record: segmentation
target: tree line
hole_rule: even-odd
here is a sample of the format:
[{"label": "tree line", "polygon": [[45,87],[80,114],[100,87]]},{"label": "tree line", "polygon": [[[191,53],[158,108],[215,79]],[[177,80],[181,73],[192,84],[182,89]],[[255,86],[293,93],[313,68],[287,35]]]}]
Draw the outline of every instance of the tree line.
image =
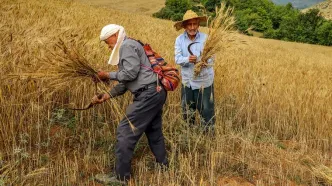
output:
[{"label": "tree line", "polygon": [[222,1],[228,6],[234,7],[234,15],[236,18],[236,25],[239,31],[249,35],[248,29],[263,33],[263,37],[282,40],[299,42],[332,46],[332,21],[326,20],[318,9],[312,9],[304,13],[293,7],[291,3],[284,5],[277,5],[269,0],[166,0],[165,7],[153,14],[154,17],[176,21],[182,20],[182,18],[187,9],[191,9],[202,15],[214,16],[215,7],[219,5]]}]

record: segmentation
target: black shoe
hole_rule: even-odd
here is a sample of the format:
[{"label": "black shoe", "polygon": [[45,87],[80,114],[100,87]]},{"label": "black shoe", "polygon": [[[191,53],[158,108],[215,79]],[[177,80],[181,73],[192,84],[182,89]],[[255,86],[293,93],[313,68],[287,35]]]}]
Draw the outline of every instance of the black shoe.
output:
[{"label": "black shoe", "polygon": [[164,172],[168,171],[169,165],[167,161],[165,162],[167,163],[154,162],[150,162],[147,164],[148,170],[153,171],[151,170],[156,170],[160,169],[163,173]]},{"label": "black shoe", "polygon": [[167,160],[166,162],[162,163],[157,162],[159,163],[157,163],[158,167],[159,168],[160,168],[162,172],[167,172],[169,168],[169,164]]},{"label": "black shoe", "polygon": [[116,176],[112,176],[107,174],[98,174],[96,175],[95,175],[94,179],[98,182],[105,185],[118,186],[125,186],[128,184],[124,181],[119,180]]}]

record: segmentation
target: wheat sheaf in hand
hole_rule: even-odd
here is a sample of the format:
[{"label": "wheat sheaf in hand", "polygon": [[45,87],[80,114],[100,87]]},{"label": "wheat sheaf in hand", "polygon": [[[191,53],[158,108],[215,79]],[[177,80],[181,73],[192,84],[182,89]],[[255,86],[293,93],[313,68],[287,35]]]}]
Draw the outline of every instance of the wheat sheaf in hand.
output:
[{"label": "wheat sheaf in hand", "polygon": [[40,80],[44,83],[42,88],[42,92],[50,90],[53,92],[66,89],[74,84],[78,87],[82,84],[87,83],[82,81],[82,79],[96,78],[97,72],[93,66],[89,63],[87,59],[82,56],[76,49],[74,45],[68,46],[64,41],[60,39],[55,45],[52,50],[50,49],[46,49],[48,55],[38,58],[38,69],[28,70],[25,72],[21,72],[17,74],[12,74],[12,77],[28,78],[28,77]]},{"label": "wheat sheaf in hand", "polygon": [[58,76],[60,76],[62,80],[66,78],[77,78],[88,77],[95,78],[97,74],[97,72],[84,57],[79,54],[73,47],[67,47],[67,45],[61,40],[57,43],[57,47],[61,49],[63,51],[63,55],[55,54],[57,60],[53,60],[54,64],[53,63],[54,70]]},{"label": "wheat sheaf in hand", "polygon": [[220,8],[216,8],[216,16],[211,22],[208,26],[208,37],[205,43],[205,45],[199,62],[195,64],[194,72],[194,76],[197,77],[200,73],[203,68],[210,65],[207,59],[214,58],[215,54],[221,52],[235,43],[236,43],[237,39],[235,36],[236,31],[235,26],[235,19],[233,15],[233,8],[227,7],[222,3]]}]

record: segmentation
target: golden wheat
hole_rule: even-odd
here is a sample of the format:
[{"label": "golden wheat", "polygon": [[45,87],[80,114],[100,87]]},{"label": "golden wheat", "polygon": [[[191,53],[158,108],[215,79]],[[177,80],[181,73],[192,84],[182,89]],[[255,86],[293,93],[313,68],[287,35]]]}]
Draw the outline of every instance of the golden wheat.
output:
[{"label": "golden wheat", "polygon": [[235,19],[233,15],[233,8],[227,6],[223,3],[221,3],[220,8],[216,8],[216,17],[208,25],[208,36],[206,41],[204,47],[200,60],[195,66],[194,71],[194,75],[197,76],[199,75],[202,69],[210,65],[208,62],[209,59],[213,59],[217,53],[223,53],[228,48],[237,43],[236,41],[238,38],[234,36],[236,32],[235,25]]},{"label": "golden wheat", "polygon": [[[217,53],[214,66],[215,74],[216,136],[212,138],[205,136],[198,127],[191,128],[181,119],[180,90],[169,92],[163,115],[165,137],[170,161],[169,171],[163,172],[154,166],[154,158],[148,147],[147,139],[143,138],[136,147],[133,162],[133,178],[128,185],[226,185],[226,181],[241,185],[329,185],[331,180],[332,102],[331,65],[332,49],[327,47],[262,39],[238,35],[241,40],[245,40],[247,44]],[[98,37],[101,28],[106,24],[115,23],[123,25],[130,37],[148,42],[171,64],[174,60],[174,40],[180,33],[173,30],[173,22],[161,20],[142,15],[92,7],[70,1],[55,0],[48,2],[40,0],[3,0],[0,7],[0,74],[0,183],[6,185],[98,185],[92,179],[95,174],[103,172],[110,172],[114,162],[113,148],[116,142],[116,126],[124,116],[126,106],[131,102],[132,96],[128,94],[113,100],[116,104],[109,102],[83,112],[73,112],[63,107],[71,103],[77,106],[84,106],[96,92],[90,77],[77,79],[56,90],[46,89],[48,82],[22,74],[38,71],[43,66],[41,59],[52,59],[52,50],[59,38],[68,43],[73,43],[73,47],[85,58],[94,69],[116,70],[105,65],[109,55],[108,48],[100,43]],[[8,74],[23,75],[16,78],[7,78]],[[200,28],[204,32],[208,32],[208,28]]]}]

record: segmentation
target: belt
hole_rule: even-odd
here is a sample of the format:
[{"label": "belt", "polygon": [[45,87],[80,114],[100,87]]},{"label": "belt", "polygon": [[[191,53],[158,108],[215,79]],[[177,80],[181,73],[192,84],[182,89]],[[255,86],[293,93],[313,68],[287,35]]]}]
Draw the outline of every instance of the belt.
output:
[{"label": "belt", "polygon": [[146,85],[141,88],[137,89],[134,93],[135,97],[139,96],[142,92],[149,89],[149,88],[156,87],[156,83],[153,83]]}]

